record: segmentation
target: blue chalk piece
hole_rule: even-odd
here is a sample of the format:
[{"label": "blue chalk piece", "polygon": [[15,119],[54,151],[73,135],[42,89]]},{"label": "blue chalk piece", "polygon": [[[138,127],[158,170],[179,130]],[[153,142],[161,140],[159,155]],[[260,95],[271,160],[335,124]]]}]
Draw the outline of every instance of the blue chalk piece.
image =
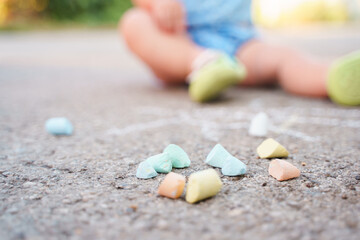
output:
[{"label": "blue chalk piece", "polygon": [[191,163],[191,161],[188,156],[186,152],[180,147],[174,144],[170,144],[165,148],[163,152],[168,154],[172,164],[172,167],[177,168],[182,168],[189,167]]},{"label": "blue chalk piece", "polygon": [[73,127],[70,121],[66,118],[62,117],[57,117],[59,118],[51,118],[46,121],[45,127],[48,133],[55,135],[71,135],[73,132]]},{"label": "blue chalk piece", "polygon": [[168,153],[162,153],[150,157],[146,159],[146,163],[147,162],[154,168],[156,172],[161,173],[169,173],[172,169],[172,164],[170,159]]},{"label": "blue chalk piece", "polygon": [[228,158],[232,156],[221,144],[216,144],[216,146],[211,150],[206,159],[205,162],[210,165],[214,167],[222,168],[224,166],[225,162]]},{"label": "blue chalk piece", "polygon": [[137,169],[136,176],[137,178],[146,179],[152,178],[157,176],[158,175],[154,168],[152,166],[149,162],[144,161],[140,163]]},{"label": "blue chalk piece", "polygon": [[232,156],[227,159],[226,160],[224,165],[221,170],[223,175],[230,176],[238,176],[246,173],[247,169],[246,165],[238,159]]}]

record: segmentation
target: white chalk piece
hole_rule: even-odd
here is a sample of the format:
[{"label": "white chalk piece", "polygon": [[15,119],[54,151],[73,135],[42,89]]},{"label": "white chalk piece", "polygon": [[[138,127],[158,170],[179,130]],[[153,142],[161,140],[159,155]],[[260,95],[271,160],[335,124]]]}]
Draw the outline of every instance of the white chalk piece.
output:
[{"label": "white chalk piece", "polygon": [[252,119],[249,130],[249,135],[253,136],[262,137],[266,136],[268,131],[269,123],[269,119],[266,113],[262,112],[260,112]]},{"label": "white chalk piece", "polygon": [[137,178],[146,179],[152,178],[157,176],[158,175],[154,168],[153,168],[151,164],[145,161],[144,161],[140,163],[137,169],[136,176]]},{"label": "white chalk piece", "polygon": [[214,148],[211,150],[206,159],[205,162],[206,163],[214,167],[222,168],[224,166],[226,159],[232,156],[221,144],[216,144]]},{"label": "white chalk piece", "polygon": [[224,165],[221,170],[222,174],[226,176],[237,176],[242,175],[246,173],[247,169],[246,165],[241,161],[238,159],[232,156],[233,157],[230,157],[226,160]]},{"label": "white chalk piece", "polygon": [[46,121],[45,127],[48,133],[55,135],[71,135],[73,132],[73,126],[70,121],[66,118],[62,117],[59,117],[55,118],[51,118]]}]

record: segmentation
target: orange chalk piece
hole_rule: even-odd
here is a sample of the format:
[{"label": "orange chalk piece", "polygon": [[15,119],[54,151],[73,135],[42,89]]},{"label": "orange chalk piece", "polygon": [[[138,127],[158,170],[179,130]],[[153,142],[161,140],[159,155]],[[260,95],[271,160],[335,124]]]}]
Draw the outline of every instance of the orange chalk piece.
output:
[{"label": "orange chalk piece", "polygon": [[179,174],[178,174],[171,172],[166,175],[166,176],[160,185],[158,189],[158,194],[162,196],[175,199],[180,197],[182,195],[185,185],[185,177]]},{"label": "orange chalk piece", "polygon": [[275,178],[279,181],[289,180],[290,179],[295,178],[300,176],[300,170],[296,167],[290,163],[284,160],[276,159],[271,161],[269,166],[269,170],[268,170],[270,175]]}]

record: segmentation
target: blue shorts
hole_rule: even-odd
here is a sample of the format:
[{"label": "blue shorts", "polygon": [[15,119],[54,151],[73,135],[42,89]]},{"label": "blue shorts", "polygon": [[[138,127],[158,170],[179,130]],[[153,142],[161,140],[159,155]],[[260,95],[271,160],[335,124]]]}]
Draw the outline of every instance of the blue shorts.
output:
[{"label": "blue shorts", "polygon": [[257,35],[255,28],[252,22],[251,11],[251,0],[187,0],[178,0],[184,4],[187,16],[187,25],[188,32],[195,43],[201,46],[222,51],[231,56],[235,55],[240,46]]},{"label": "blue shorts", "polygon": [[254,28],[242,28],[238,26],[230,24],[222,24],[217,27],[213,26],[206,26],[188,27],[188,32],[195,43],[203,47],[222,51],[230,56],[235,56],[239,48],[246,42],[256,37],[256,32]]}]

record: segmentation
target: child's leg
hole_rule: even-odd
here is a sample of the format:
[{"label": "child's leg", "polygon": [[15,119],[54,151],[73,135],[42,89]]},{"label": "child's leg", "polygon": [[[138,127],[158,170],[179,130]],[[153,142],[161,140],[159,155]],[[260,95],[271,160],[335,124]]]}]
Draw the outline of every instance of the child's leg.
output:
[{"label": "child's leg", "polygon": [[127,43],[131,50],[143,60],[154,72],[160,79],[166,82],[184,82],[187,76],[191,71],[191,65],[194,59],[202,52],[202,48],[194,44],[186,34],[180,35],[169,34],[162,31],[158,28],[150,15],[144,10],[135,8],[127,12],[122,19],[120,25],[120,30]]},{"label": "child's leg", "polygon": [[292,93],[302,95],[316,97],[323,97],[327,96],[326,86],[326,82],[329,65],[318,63],[308,58],[293,50],[283,47],[273,46],[262,42],[258,40],[252,40],[240,48],[237,56],[242,63],[247,67],[248,75],[243,84],[246,85],[253,85],[270,84],[276,81],[286,90]]}]

